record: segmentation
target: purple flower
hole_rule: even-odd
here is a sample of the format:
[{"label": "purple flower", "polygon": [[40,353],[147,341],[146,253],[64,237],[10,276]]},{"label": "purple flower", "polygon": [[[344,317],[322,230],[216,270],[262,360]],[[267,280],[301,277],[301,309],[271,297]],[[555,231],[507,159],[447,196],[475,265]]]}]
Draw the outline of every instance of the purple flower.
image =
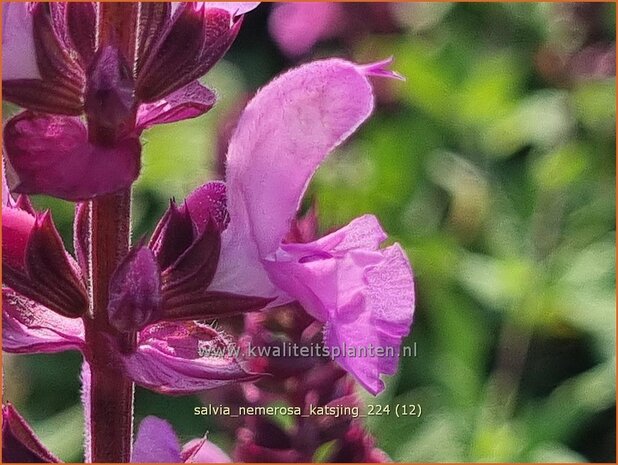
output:
[{"label": "purple flower", "polygon": [[231,462],[230,458],[217,446],[204,438],[191,440],[182,447],[170,424],[152,415],[143,419],[139,427],[132,456],[131,463],[227,463]]},{"label": "purple flower", "polygon": [[208,111],[215,104],[215,95],[197,81],[224,55],[236,37],[242,21],[240,15],[254,8],[258,3],[145,3],[103,4],[97,8],[95,3],[54,2],[50,3],[13,3],[3,8],[3,98],[27,109],[6,124],[4,136],[12,192],[32,194],[46,194],[70,200],[83,200],[129,187],[139,174],[141,146],[139,136],[143,130],[154,125],[196,117]]},{"label": "purple flower", "polygon": [[300,3],[282,3],[274,5],[269,21],[269,29],[273,38],[284,54],[291,58],[297,58],[309,53],[316,44],[327,40],[340,39],[351,44],[369,33],[389,33],[398,31],[399,27],[397,23],[392,4],[387,3],[298,2]]},{"label": "purple flower", "polygon": [[272,298],[271,307],[297,300],[316,319],[324,324],[324,344],[331,349],[373,345],[388,353],[384,356],[355,357],[342,354],[335,359],[370,392],[377,395],[384,387],[379,375],[395,373],[401,341],[408,334],[412,320],[414,304],[412,272],[404,252],[398,244],[380,248],[387,237],[374,216],[366,215],[356,219],[340,230],[314,241],[303,243],[285,243],[308,182],[324,158],[355,131],[372,112],[374,101],[368,75],[398,77],[386,69],[391,60],[363,66],[337,59],[331,59],[307,64],[280,76],[260,91],[243,112],[229,146],[226,171],[227,204],[230,218],[229,224],[221,235],[221,252],[217,269],[208,289],[215,291]]}]

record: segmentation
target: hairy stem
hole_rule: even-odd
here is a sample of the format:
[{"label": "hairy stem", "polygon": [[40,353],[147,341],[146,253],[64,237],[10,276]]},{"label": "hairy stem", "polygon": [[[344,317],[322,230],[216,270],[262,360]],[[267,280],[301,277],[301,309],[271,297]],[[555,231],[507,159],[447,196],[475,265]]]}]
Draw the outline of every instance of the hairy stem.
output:
[{"label": "hairy stem", "polygon": [[93,462],[129,462],[131,456],[134,387],[132,382],[124,376],[114,355],[118,349],[123,352],[129,352],[134,349],[136,342],[136,333],[118,333],[109,323],[107,313],[110,279],[119,262],[127,253],[130,241],[130,216],[131,194],[128,190],[119,193],[102,196],[90,202],[89,211],[89,231],[90,235],[89,256],[89,275],[92,318],[86,320],[86,359],[90,382],[84,388],[89,390],[86,396],[88,403],[87,422],[88,446],[87,456]]},{"label": "hairy stem", "polygon": [[[107,309],[109,298],[109,286],[112,275],[120,261],[127,254],[130,244],[131,190],[124,191],[99,197],[90,202],[88,219],[89,285],[91,307],[91,318],[85,319],[86,341],[86,360],[84,378],[84,399],[86,404],[86,458],[93,462],[129,462],[131,457],[134,385],[122,372],[119,361],[114,358],[118,351],[126,353],[133,351],[136,344],[136,333],[119,333],[109,323]],[[96,44],[99,49],[108,46],[116,47],[124,56],[128,63],[134,63],[136,38],[135,34],[137,18],[138,4],[134,2],[126,3],[98,3],[98,15]],[[100,132],[96,126],[89,125],[89,138],[92,143],[104,146],[113,146],[116,141],[107,134]]]}]

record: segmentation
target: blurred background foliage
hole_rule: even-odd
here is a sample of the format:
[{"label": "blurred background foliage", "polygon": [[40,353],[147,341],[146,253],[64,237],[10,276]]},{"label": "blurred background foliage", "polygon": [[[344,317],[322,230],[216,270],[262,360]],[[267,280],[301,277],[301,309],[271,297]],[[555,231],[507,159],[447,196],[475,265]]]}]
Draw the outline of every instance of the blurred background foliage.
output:
[{"label": "blurred background foliage", "polygon": [[[145,133],[144,171],[135,189],[134,238],[149,234],[171,197],[181,199],[202,182],[219,177],[222,148],[238,111],[254,91],[284,69],[316,57],[343,56],[362,62],[395,56],[394,68],[407,78],[406,82],[376,81],[378,108],[369,122],[325,163],[310,186],[324,231],[369,211],[377,215],[392,238],[404,244],[414,266],[417,289],[416,321],[408,343],[417,345],[417,357],[402,359],[399,374],[389,380],[387,391],[371,402],[422,404],[421,418],[372,417],[367,423],[381,447],[396,461],[615,461],[615,4],[415,4],[382,4],[382,12],[368,13],[350,32],[330,36],[301,57],[291,58],[280,50],[267,29],[272,6],[265,4],[246,16],[241,34],[229,54],[205,79],[219,94],[219,105],[203,118],[157,128]],[[81,461],[82,416],[79,404],[79,355],[66,353],[58,356],[5,356],[5,397],[14,402],[49,446],[64,460]],[[210,431],[210,439],[229,450],[233,439],[213,419],[192,414],[201,401],[197,397],[169,398],[137,389],[136,420],[153,413],[171,421],[184,441]],[[70,247],[73,205],[40,197],[36,204],[49,208]],[[387,9],[391,30],[378,31],[370,23]],[[349,15],[362,13],[362,7],[349,5]]]}]

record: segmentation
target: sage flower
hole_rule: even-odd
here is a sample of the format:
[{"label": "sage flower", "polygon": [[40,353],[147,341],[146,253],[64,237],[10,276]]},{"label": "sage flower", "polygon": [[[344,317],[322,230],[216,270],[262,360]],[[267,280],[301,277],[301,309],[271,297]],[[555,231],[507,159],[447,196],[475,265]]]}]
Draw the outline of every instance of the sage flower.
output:
[{"label": "sage flower", "polygon": [[272,299],[269,308],[297,300],[316,320],[324,323],[324,344],[331,349],[362,345],[380,347],[390,353],[383,357],[336,356],[336,360],[370,392],[376,394],[385,387],[379,375],[395,373],[401,341],[409,333],[414,307],[413,279],[410,265],[402,248],[397,244],[380,248],[387,237],[374,215],[364,215],[337,231],[309,243],[287,243],[283,240],[288,234],[307,185],[319,165],[328,154],[352,134],[372,113],[374,102],[369,76],[399,77],[387,69],[390,60],[363,66],[339,59],[330,59],[301,66],[280,76],[258,92],[241,115],[228,149],[225,186],[229,225],[221,234],[221,253],[217,270],[209,286],[210,290]]}]

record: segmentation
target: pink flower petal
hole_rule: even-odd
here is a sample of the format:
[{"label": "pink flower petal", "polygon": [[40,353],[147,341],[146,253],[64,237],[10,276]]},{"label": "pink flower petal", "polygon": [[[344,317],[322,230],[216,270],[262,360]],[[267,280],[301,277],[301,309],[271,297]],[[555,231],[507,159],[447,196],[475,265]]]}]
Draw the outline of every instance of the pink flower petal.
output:
[{"label": "pink flower petal", "polygon": [[[376,395],[384,389],[384,384],[380,378],[381,373],[391,375],[396,372],[401,344],[403,339],[409,332],[413,317],[414,297],[412,276],[407,259],[402,249],[397,244],[382,251],[382,260],[367,268],[364,277],[366,281],[365,286],[356,301],[350,301],[348,305],[340,306],[331,316],[325,329],[325,345],[332,347],[368,347],[381,348],[385,353],[381,355],[374,352],[375,356],[341,356],[335,360],[350,373],[371,393]],[[344,263],[344,267],[357,265],[348,262],[357,259],[351,254]]]},{"label": "pink flower petal", "polygon": [[230,457],[216,445],[204,438],[189,441],[183,448],[182,453],[183,461],[186,463],[231,463],[232,461]]},{"label": "pink flower petal", "polygon": [[7,287],[2,288],[2,307],[3,313],[2,336],[3,350],[12,353],[50,353],[68,350],[82,350],[84,342],[84,330],[82,320],[63,317],[55,312],[24,297]]},{"label": "pink flower petal", "polygon": [[199,2],[206,8],[214,8],[223,9],[227,11],[234,16],[242,15],[254,9],[261,4],[258,2]]},{"label": "pink flower petal", "polygon": [[37,63],[35,45],[33,34],[33,18],[28,3],[8,2],[2,6],[2,80],[27,79],[40,79],[41,77]]},{"label": "pink flower petal", "polygon": [[148,416],[143,419],[139,426],[131,459],[131,463],[182,463],[180,445],[177,437],[171,425],[166,421],[153,416]]},{"label": "pink flower petal", "polygon": [[216,95],[209,89],[195,81],[180,89],[160,100],[152,103],[142,104],[138,109],[136,126],[138,130],[143,130],[159,124],[166,124],[193,118],[200,116],[210,110],[213,106],[216,100]]},{"label": "pink flower petal", "polygon": [[373,92],[367,77],[355,64],[337,58],[307,64],[284,74],[259,91],[243,112],[231,141],[227,157],[227,198],[231,221],[223,236],[222,254],[219,268],[212,284],[211,289],[252,295],[271,296],[279,294],[260,268],[260,259],[275,251],[288,232],[307,184],[323,159],[357,129],[373,110]]},{"label": "pink flower petal", "polygon": [[102,147],[89,144],[86,128],[78,118],[37,114],[26,111],[10,120],[4,128],[4,141],[8,162],[8,179],[13,192],[32,194],[45,194],[68,200],[83,200],[129,187],[139,174],[141,146],[138,137],[132,137],[119,141],[115,147]]},{"label": "pink flower petal", "polygon": [[342,4],[334,2],[302,2],[298,3],[283,3],[275,5],[269,19],[269,30],[272,37],[286,55],[294,58],[308,53],[318,41],[328,39],[336,35],[343,19]]},{"label": "pink flower petal", "polygon": [[[365,216],[353,221],[347,226],[314,242],[305,244],[283,244],[277,252],[266,258],[265,265],[273,282],[295,299],[315,318],[325,323],[325,344],[331,349],[338,348],[340,354],[345,354],[348,347],[356,351],[356,356],[336,356],[338,363],[355,377],[370,392],[377,395],[384,387],[379,374],[393,374],[396,369],[401,341],[408,333],[412,322],[414,303],[413,283],[410,266],[400,246],[396,245],[382,250],[377,247],[386,237],[373,216]],[[364,349],[366,355],[360,356],[358,351]],[[381,353],[375,352],[379,346]]]},{"label": "pink flower petal", "polygon": [[[192,2],[196,7],[207,8],[213,8],[225,10],[234,16],[238,16],[246,13],[254,9],[259,6],[260,2]],[[172,5],[172,13],[174,13],[181,3],[174,2]]]},{"label": "pink flower petal", "polygon": [[[225,336],[208,326],[195,322],[172,322],[151,325],[140,333],[137,351],[123,358],[126,370],[130,377],[138,384],[158,392],[169,394],[190,394],[232,383],[256,380],[259,375],[247,372],[235,357],[229,353],[230,343]],[[209,349],[217,352],[208,356],[202,352]]]}]

